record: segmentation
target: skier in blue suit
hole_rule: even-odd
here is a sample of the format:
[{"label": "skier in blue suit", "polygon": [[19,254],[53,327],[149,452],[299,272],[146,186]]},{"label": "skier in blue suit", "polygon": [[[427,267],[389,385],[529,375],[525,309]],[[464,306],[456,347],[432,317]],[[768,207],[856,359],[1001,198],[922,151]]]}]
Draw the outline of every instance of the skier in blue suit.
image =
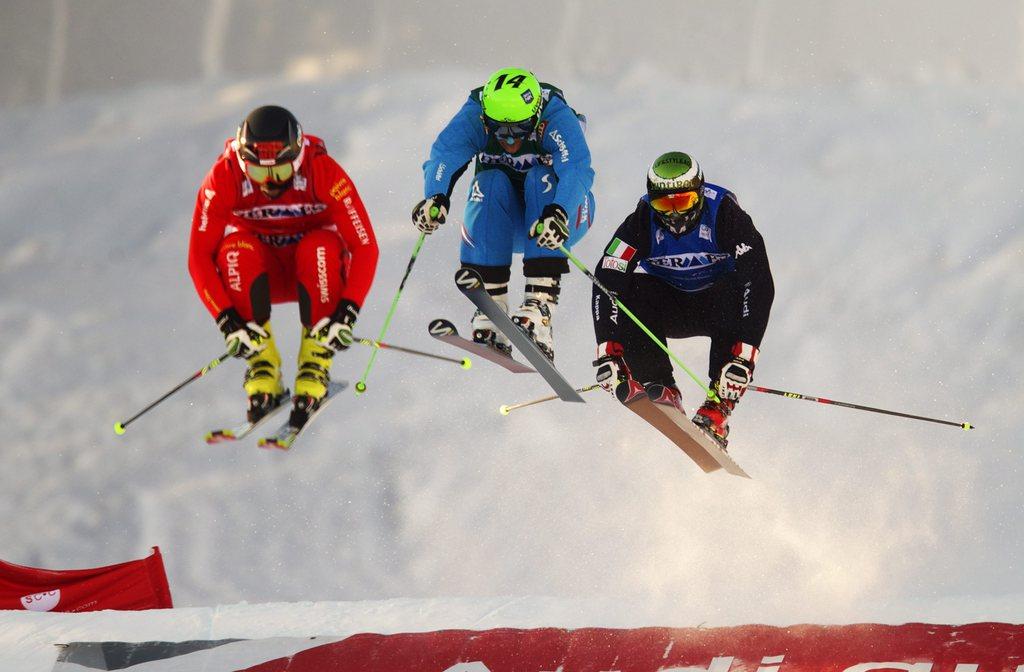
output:
[{"label": "skier in blue suit", "polygon": [[[523,273],[526,280],[523,303],[511,316],[551,360],[555,357],[551,321],[559,296],[561,275],[569,271],[567,260],[557,247],[571,247],[589,230],[594,214],[595,203],[591,190],[594,178],[589,148],[584,137],[585,118],[567,105],[560,89],[540,82],[530,71],[507,67],[494,73],[484,86],[473,90],[465,103],[434,141],[424,168],[424,198],[413,208],[412,219],[418,230],[429,234],[446,220],[454,185],[473,159],[476,163],[462,227],[461,264],[479,272],[491,297],[508,312],[508,286],[513,253],[523,253]],[[507,354],[512,351],[508,340],[481,311],[472,317],[473,339]]]}]

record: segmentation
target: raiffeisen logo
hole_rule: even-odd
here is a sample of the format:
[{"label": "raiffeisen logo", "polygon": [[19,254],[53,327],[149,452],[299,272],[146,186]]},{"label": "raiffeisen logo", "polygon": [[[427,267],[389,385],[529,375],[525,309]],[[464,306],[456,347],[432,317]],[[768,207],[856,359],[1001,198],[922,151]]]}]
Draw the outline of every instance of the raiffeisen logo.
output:
[{"label": "raiffeisen logo", "polygon": [[27,610],[38,612],[45,612],[50,611],[57,607],[61,598],[61,591],[59,589],[23,596],[20,599],[22,606]]}]

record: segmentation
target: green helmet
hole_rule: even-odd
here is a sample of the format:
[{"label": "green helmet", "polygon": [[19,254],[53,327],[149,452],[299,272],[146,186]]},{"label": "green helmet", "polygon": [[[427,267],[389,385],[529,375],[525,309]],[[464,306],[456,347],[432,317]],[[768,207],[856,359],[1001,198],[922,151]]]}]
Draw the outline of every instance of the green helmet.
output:
[{"label": "green helmet", "polygon": [[658,223],[677,235],[688,232],[700,219],[704,200],[703,189],[705,182],[703,173],[697,161],[684,152],[668,152],[658,157],[651,166],[647,178],[648,201],[657,218]]},{"label": "green helmet", "polygon": [[517,68],[503,68],[492,74],[483,88],[481,95],[482,112],[487,118],[500,123],[511,123],[527,121],[539,113],[542,101],[540,85],[536,77],[529,71]]}]

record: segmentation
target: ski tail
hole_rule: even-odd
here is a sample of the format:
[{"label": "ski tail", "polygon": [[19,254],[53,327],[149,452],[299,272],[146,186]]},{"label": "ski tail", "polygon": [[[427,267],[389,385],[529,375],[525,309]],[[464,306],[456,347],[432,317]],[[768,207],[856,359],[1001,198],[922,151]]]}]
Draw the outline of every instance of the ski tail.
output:
[{"label": "ski tail", "polygon": [[455,325],[448,320],[439,318],[430,322],[427,329],[431,336],[438,340],[449,344],[494,363],[514,373],[535,373],[534,369],[517,361],[511,357],[483,344],[474,342],[459,335]]},{"label": "ski tail", "polygon": [[311,425],[313,421],[340,392],[347,388],[348,381],[329,382],[327,393],[321,401],[319,407],[310,415],[302,426],[297,427],[291,424],[291,419],[285,422],[272,434],[261,438],[258,442],[258,446],[262,448],[274,448],[286,451],[291,449],[303,432]]}]

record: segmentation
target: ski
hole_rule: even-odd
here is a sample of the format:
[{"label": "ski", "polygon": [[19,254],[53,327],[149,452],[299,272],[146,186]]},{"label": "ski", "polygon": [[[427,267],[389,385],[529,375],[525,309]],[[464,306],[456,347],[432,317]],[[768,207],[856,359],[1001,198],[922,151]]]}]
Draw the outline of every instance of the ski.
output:
[{"label": "ski", "polygon": [[707,474],[722,468],[730,474],[746,478],[751,478],[715,440],[694,424],[680,411],[654,402],[645,395],[625,405],[627,408],[645,420],[677,446]]},{"label": "ski", "polygon": [[511,342],[514,346],[544,378],[563,401],[585,403],[583,399],[558,371],[529,337],[513,323],[506,313],[493,300],[484,288],[484,283],[479,273],[470,268],[460,268],[455,275],[455,281],[460,291],[476,305]]},{"label": "ski", "polygon": [[205,437],[205,443],[210,444],[233,442],[243,438],[265,423],[283,409],[288,407],[288,402],[290,398],[290,392],[286,390],[281,396],[279,404],[269,411],[261,418],[255,422],[246,421],[234,427],[210,430]]},{"label": "ski", "polygon": [[284,423],[271,435],[261,438],[258,442],[258,446],[264,448],[274,448],[287,451],[292,447],[301,434],[326,407],[338,393],[347,388],[347,381],[329,382],[327,393],[321,402],[319,408],[313,412],[302,426],[298,427],[291,425],[290,419]]},{"label": "ski", "polygon": [[439,340],[452,345],[487,360],[497,364],[514,373],[535,373],[534,369],[517,361],[510,356],[484,344],[475,342],[460,336],[454,324],[447,320],[438,318],[428,324],[428,330],[431,336]]}]

